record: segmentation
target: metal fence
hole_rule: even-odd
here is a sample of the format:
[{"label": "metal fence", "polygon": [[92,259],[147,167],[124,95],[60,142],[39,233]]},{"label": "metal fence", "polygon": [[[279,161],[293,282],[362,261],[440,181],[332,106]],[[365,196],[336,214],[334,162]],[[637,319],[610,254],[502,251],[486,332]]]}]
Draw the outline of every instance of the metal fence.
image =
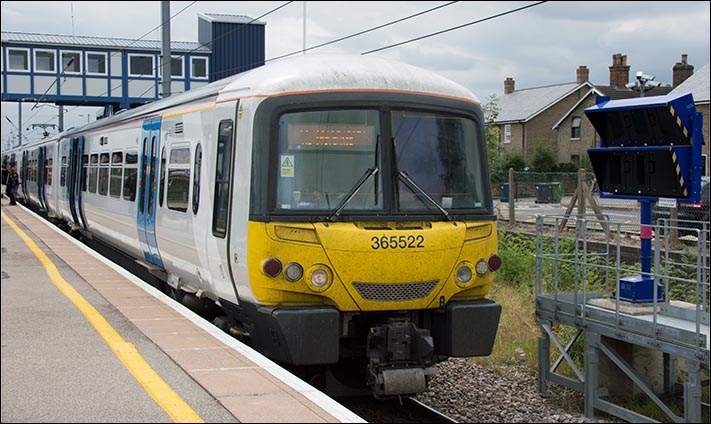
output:
[{"label": "metal fence", "polygon": [[[561,173],[513,172],[512,178],[506,181],[492,182],[492,194],[495,201],[508,202],[513,193],[514,209],[517,201],[528,202],[559,204],[563,207],[567,207],[573,199],[581,178],[580,172]],[[705,222],[709,222],[709,178],[703,176],[701,201],[693,204],[686,203],[682,200],[662,199],[653,206],[653,223],[658,223],[660,219],[665,219],[679,222],[683,227],[691,227],[692,231],[683,230],[678,233],[680,237],[695,235]],[[622,199],[601,195],[592,172],[584,172],[581,179],[586,183],[590,196],[601,209],[609,214],[614,215],[616,210],[639,210],[639,201],[634,199]]]}]

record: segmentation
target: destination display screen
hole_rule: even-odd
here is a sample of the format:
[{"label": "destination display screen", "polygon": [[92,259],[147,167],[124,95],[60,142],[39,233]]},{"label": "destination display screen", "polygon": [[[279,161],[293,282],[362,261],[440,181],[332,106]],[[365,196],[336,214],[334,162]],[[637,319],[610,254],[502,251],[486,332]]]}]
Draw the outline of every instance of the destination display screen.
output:
[{"label": "destination display screen", "polygon": [[326,125],[302,123],[293,123],[288,125],[288,143],[290,148],[313,148],[336,147],[360,149],[374,145],[375,133],[375,127],[370,125],[356,124],[332,124]]}]

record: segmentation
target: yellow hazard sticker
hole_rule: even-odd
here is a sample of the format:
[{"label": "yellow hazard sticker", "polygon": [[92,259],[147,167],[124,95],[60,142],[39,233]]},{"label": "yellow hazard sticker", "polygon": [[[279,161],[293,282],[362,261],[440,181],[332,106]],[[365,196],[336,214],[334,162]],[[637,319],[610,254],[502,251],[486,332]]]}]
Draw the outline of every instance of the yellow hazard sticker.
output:
[{"label": "yellow hazard sticker", "polygon": [[294,177],[294,155],[282,155],[280,163],[281,173],[281,177]]}]

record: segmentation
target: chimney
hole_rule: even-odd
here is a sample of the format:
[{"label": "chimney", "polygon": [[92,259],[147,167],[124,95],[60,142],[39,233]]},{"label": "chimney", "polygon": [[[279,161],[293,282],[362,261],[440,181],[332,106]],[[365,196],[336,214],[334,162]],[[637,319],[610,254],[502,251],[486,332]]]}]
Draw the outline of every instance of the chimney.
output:
[{"label": "chimney", "polygon": [[628,66],[626,61],[627,57],[619,53],[613,55],[613,65],[609,67],[610,71],[610,86],[614,87],[618,87],[623,88],[629,81],[629,74],[630,66]]},{"label": "chimney", "polygon": [[694,67],[691,65],[687,64],[687,54],[682,54],[681,58],[681,62],[676,63],[673,68],[673,87],[676,87],[690,77],[693,73]]},{"label": "chimney", "polygon": [[512,93],[515,89],[515,82],[512,77],[507,77],[505,81],[504,82],[504,94],[508,94]]},{"label": "chimney", "polygon": [[577,70],[576,74],[577,76],[577,84],[582,84],[589,81],[589,70],[587,66],[581,65]]}]

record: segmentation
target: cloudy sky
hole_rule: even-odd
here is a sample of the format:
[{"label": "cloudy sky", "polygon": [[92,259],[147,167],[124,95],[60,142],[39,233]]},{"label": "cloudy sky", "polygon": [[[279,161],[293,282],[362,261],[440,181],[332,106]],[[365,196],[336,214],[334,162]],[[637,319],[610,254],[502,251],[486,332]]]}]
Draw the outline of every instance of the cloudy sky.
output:
[{"label": "cloudy sky", "polygon": [[[631,77],[640,70],[665,85],[671,83],[673,66],[686,53],[690,65],[698,69],[709,62],[711,23],[709,1],[547,1],[464,1],[460,2],[432,1],[318,1],[255,1],[170,1],[171,35],[174,41],[197,41],[197,12],[244,15],[266,22],[266,56],[267,60],[360,33],[364,34],[308,51],[328,53],[339,52],[377,55],[399,60],[435,71],[467,87],[484,101],[492,94],[502,96],[505,77],[512,77],[518,89],[575,81],[578,66],[587,65],[593,84],[608,85],[612,56],[617,53],[626,54]],[[160,40],[161,2],[87,1],[1,1],[2,31]],[[3,146],[12,127],[4,117],[17,123],[17,104],[2,103]],[[77,109],[66,116],[66,126],[77,125],[87,119],[85,110]],[[45,123],[54,110],[46,106],[34,119]],[[41,130],[28,133],[32,140],[41,137]],[[23,112],[23,120],[29,119],[32,114]]]}]

